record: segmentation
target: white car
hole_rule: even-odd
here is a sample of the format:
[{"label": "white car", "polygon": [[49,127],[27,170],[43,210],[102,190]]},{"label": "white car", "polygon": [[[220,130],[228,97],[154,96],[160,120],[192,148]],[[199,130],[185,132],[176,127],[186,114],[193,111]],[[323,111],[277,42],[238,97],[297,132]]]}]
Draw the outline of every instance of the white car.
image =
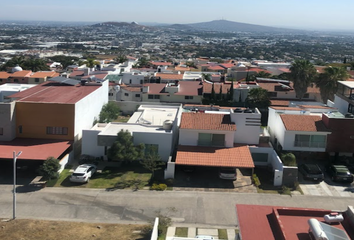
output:
[{"label": "white car", "polygon": [[91,164],[81,164],[83,165],[79,165],[72,174],[70,178],[70,181],[73,182],[82,183],[89,182],[89,180],[95,172],[96,172],[97,168],[95,165]]},{"label": "white car", "polygon": [[222,179],[229,180],[233,180],[234,182],[237,178],[236,168],[228,167],[229,168],[223,167],[221,169],[220,167],[219,173],[219,177]]}]

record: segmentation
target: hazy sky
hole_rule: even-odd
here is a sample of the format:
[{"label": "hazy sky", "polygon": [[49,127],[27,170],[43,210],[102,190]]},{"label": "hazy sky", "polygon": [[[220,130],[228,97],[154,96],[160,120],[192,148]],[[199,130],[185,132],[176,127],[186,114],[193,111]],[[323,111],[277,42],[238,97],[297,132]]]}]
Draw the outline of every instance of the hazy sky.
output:
[{"label": "hazy sky", "polygon": [[191,23],[208,21],[220,19],[248,23],[270,26],[285,27],[290,27],[306,29],[354,30],[354,0],[254,0],[250,1],[228,0],[219,1],[215,0],[177,0],[173,1],[169,0],[130,0],[126,1],[112,0],[93,1],[81,0],[61,0],[57,1],[43,0],[17,0],[15,1],[5,1],[1,3],[0,16],[0,20],[40,20],[63,21],[86,21],[95,22],[112,21],[174,23]]}]

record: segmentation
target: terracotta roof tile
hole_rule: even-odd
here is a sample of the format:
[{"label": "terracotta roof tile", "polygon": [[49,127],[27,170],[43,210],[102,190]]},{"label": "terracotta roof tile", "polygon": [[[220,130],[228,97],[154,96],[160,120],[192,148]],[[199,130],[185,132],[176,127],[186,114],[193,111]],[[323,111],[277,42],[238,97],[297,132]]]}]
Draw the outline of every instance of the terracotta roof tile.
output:
[{"label": "terracotta roof tile", "polygon": [[24,71],[20,71],[13,73],[12,73],[10,77],[29,77],[32,72],[31,70],[22,70]]},{"label": "terracotta roof tile", "polygon": [[80,70],[75,70],[77,71],[73,71],[69,76],[70,77],[80,76],[84,76],[84,71]]},{"label": "terracotta roof tile", "polygon": [[0,72],[0,78],[2,79],[6,79],[11,76],[11,74],[6,72]]},{"label": "terracotta roof tile", "polygon": [[208,69],[213,70],[224,70],[226,69],[222,67],[217,65],[213,65],[215,66],[209,66]]},{"label": "terracotta roof tile", "polygon": [[42,72],[36,72],[32,75],[29,77],[34,78],[38,78],[53,77],[59,76],[59,73],[57,73],[54,71],[44,71]]},{"label": "terracotta roof tile", "polygon": [[[229,89],[230,89],[231,85],[231,84],[218,83],[214,83],[214,90],[216,94],[219,94],[220,90],[220,85],[222,88],[222,93],[225,94],[226,94]],[[208,82],[203,82],[203,93],[211,93],[213,84],[207,83]]]},{"label": "terracotta roof tile", "polygon": [[209,130],[232,131],[236,131],[236,125],[233,123],[231,121],[230,115],[219,114],[199,113],[182,113],[181,123],[180,128],[183,129],[188,129]]},{"label": "terracotta roof tile", "polygon": [[148,84],[144,84],[144,86],[148,86],[149,88],[148,94],[163,95],[167,95],[168,93],[164,91],[164,89],[166,85],[165,83],[146,83]]},{"label": "terracotta roof tile", "polygon": [[235,145],[234,147],[228,148],[203,147],[201,146],[189,146],[179,145],[178,148],[176,158],[176,164],[183,165],[203,166],[224,167],[233,167],[250,168],[254,168],[254,164],[248,145]]},{"label": "terracotta roof tile", "polygon": [[270,108],[277,110],[281,110],[296,111],[300,111],[303,109],[296,107],[281,107],[271,106]]},{"label": "terracotta roof tile", "polygon": [[288,107],[290,102],[291,101],[283,100],[271,100],[271,106],[277,106]]},{"label": "terracotta roof tile", "polygon": [[170,62],[156,62],[152,61],[151,64],[157,66],[169,66],[173,64]]},{"label": "terracotta roof tile", "polygon": [[183,74],[178,74],[162,73],[156,73],[156,77],[159,77],[163,80],[182,80],[183,78]]},{"label": "terracotta roof tile", "polygon": [[334,109],[334,108],[326,106],[312,105],[299,105],[300,108],[304,108],[309,109],[309,108],[314,109]]},{"label": "terracotta roof tile", "polygon": [[201,85],[199,81],[180,81],[179,84],[179,89],[177,93],[174,94],[177,95],[194,96],[200,96],[202,95],[202,91],[203,85]]},{"label": "terracotta roof tile", "polygon": [[123,89],[127,91],[134,92],[141,92],[141,87],[136,87],[126,86],[122,86],[122,90]]},{"label": "terracotta roof tile", "polygon": [[326,128],[320,116],[306,115],[295,115],[281,114],[280,116],[284,124],[286,130],[291,131],[297,131],[316,132],[329,132],[330,130]]}]

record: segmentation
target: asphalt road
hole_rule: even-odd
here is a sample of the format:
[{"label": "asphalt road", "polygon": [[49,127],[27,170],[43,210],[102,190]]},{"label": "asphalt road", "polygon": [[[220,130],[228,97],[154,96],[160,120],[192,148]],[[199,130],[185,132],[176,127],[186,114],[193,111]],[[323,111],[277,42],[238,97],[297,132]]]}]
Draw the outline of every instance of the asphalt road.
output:
[{"label": "asphalt road", "polygon": [[[131,223],[140,223],[149,221],[159,213],[171,217],[173,221],[180,224],[233,227],[237,225],[235,204],[249,204],[314,208],[320,208],[332,210],[345,210],[348,205],[354,205],[354,199],[346,197],[319,196],[310,196],[298,195],[294,196],[271,194],[258,194],[215,192],[199,192],[167,191],[162,192],[141,190],[136,192],[129,190],[108,191],[101,189],[57,188],[45,188],[38,191],[17,193],[17,218],[30,218],[43,219],[98,222]],[[10,185],[1,185],[0,190],[0,218],[12,218],[12,189]]]}]

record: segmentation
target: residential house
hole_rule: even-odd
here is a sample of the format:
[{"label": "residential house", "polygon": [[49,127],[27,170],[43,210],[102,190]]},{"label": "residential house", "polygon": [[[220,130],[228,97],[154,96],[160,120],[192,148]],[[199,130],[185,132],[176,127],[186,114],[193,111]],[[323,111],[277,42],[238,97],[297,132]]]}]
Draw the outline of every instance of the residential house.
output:
[{"label": "residential house", "polygon": [[82,154],[85,154],[97,157],[103,157],[107,160],[107,149],[110,148],[115,141],[119,131],[123,130],[127,130],[133,135],[134,144],[144,143],[146,147],[148,146],[152,146],[156,147],[162,160],[167,162],[172,154],[177,142],[178,134],[178,128],[180,121],[180,117],[182,110],[181,106],[155,105],[141,105],[128,121],[127,123],[111,123],[105,124],[97,123],[94,127],[83,130],[82,147]]},{"label": "residential house", "polygon": [[354,114],[354,82],[352,81],[338,81],[338,85],[337,92],[335,95],[334,104],[334,106],[343,114],[351,113]]},{"label": "residential house", "polygon": [[202,101],[202,90],[203,86],[200,81],[176,81],[173,83],[149,83],[145,84],[142,88],[142,102],[158,102],[179,103],[196,103],[200,104]]},{"label": "residential house", "polygon": [[30,88],[36,86],[35,84],[20,84],[6,83],[2,85],[0,85],[0,102],[8,101],[8,99],[6,99],[6,97],[18,92],[20,92]]},{"label": "residential house", "polygon": [[9,78],[11,75],[11,73],[4,72],[0,72],[0,85],[3,84],[7,83],[9,82]]},{"label": "residential house", "polygon": [[14,83],[27,84],[31,75],[32,75],[32,71],[30,70],[21,70],[23,71],[18,71],[11,74],[8,78],[8,83]]},{"label": "residential house", "polygon": [[50,79],[51,78],[60,76],[58,75],[60,74],[54,71],[42,71],[40,72],[36,72],[29,77],[28,83],[31,84],[39,84],[44,82]]}]

